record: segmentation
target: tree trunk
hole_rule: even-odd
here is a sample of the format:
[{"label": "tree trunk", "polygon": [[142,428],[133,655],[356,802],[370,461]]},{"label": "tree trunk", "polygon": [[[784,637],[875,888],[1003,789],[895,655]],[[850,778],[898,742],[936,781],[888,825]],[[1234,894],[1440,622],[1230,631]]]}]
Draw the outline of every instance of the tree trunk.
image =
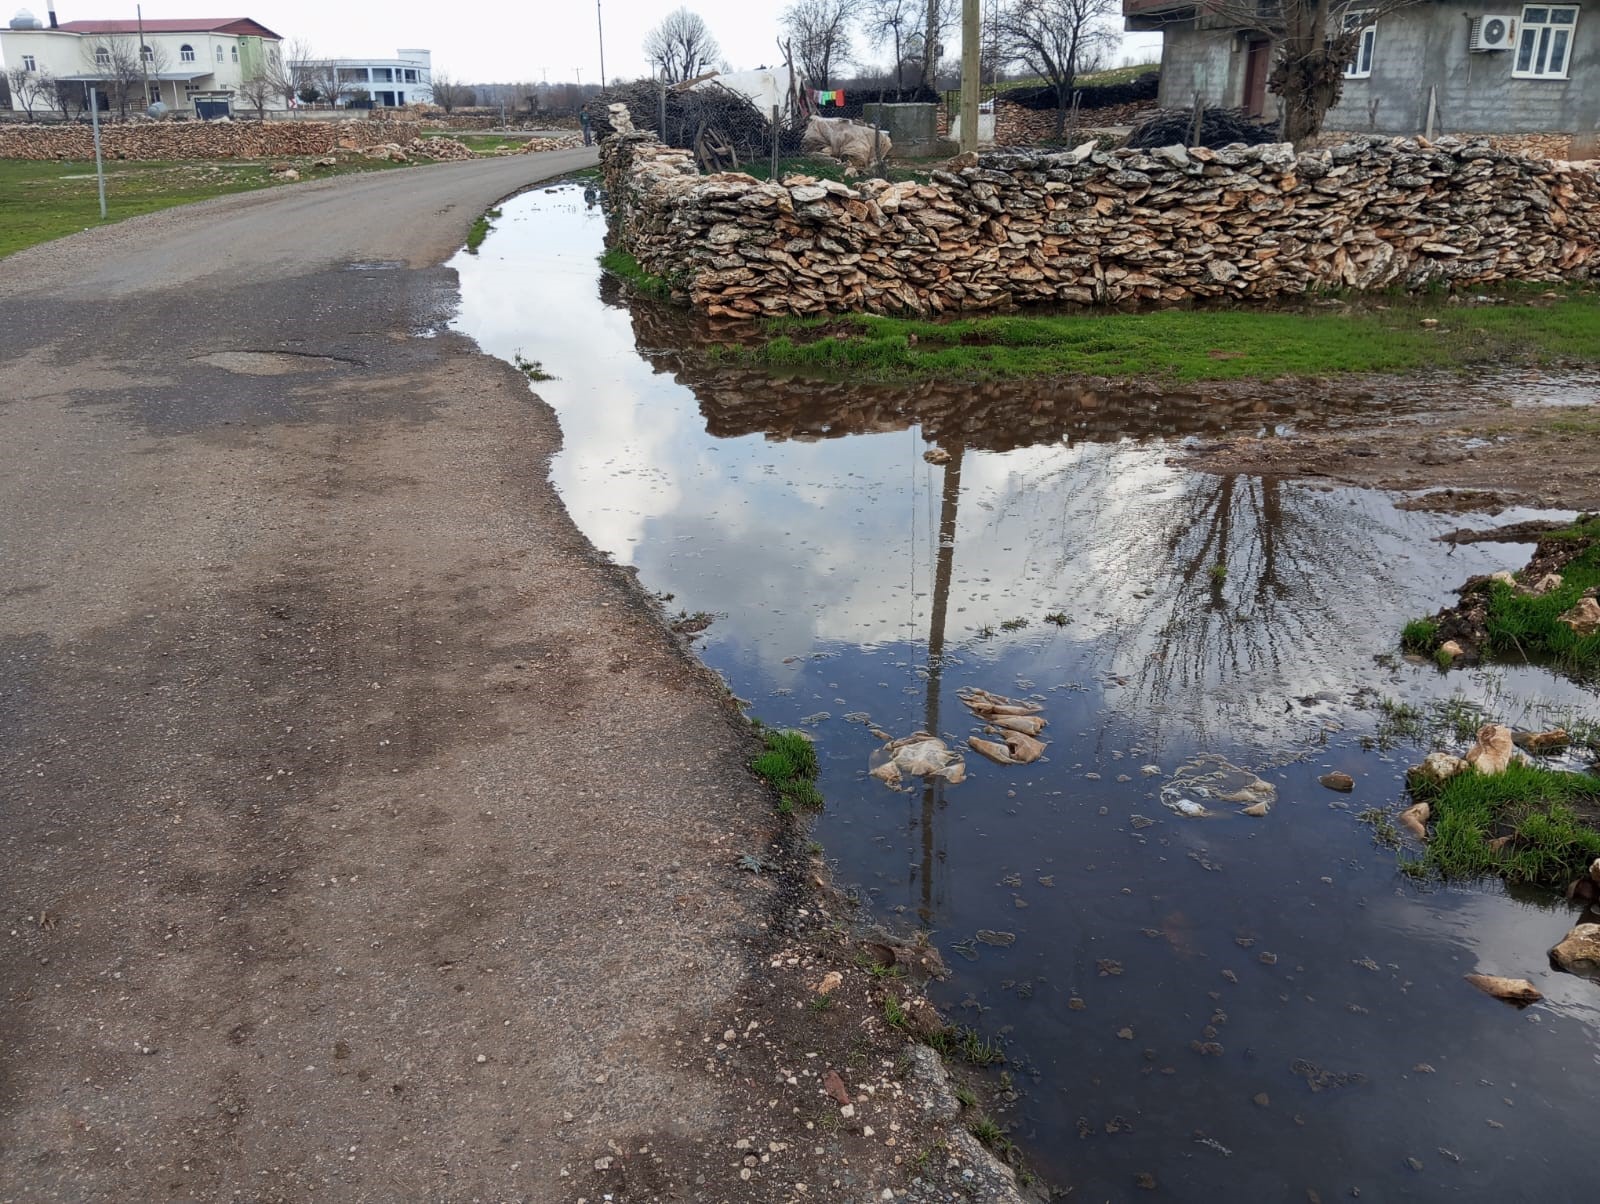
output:
[{"label": "tree trunk", "polygon": [[937,74],[939,19],[939,0],[928,0],[923,53],[922,87],[927,91],[936,91]]}]

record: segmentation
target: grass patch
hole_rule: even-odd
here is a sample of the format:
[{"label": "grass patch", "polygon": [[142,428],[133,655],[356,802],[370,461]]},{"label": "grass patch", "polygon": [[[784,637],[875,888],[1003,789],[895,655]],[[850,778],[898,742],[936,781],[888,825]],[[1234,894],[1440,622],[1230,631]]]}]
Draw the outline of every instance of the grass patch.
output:
[{"label": "grass patch", "polygon": [[502,210],[495,208],[487,211],[475,220],[469,231],[466,242],[466,250],[472,254],[476,254],[491,230],[493,221],[502,215]]},{"label": "grass patch", "polygon": [[541,362],[528,359],[518,351],[514,353],[513,363],[517,370],[529,381],[535,383],[553,380],[556,378],[544,370]]},{"label": "grass patch", "polygon": [[[350,159],[330,168],[314,168],[308,158],[290,159],[202,161],[106,161],[108,223],[222,195],[285,185],[271,176],[270,162],[290,162],[305,179],[390,169],[402,166],[378,160]],[[92,161],[28,161],[0,160],[0,256],[101,224],[94,165]]]},{"label": "grass patch", "polygon": [[927,1040],[927,1044],[945,1057],[955,1057],[981,1068],[1005,1062],[1006,1058],[1001,1046],[985,1037],[975,1029],[965,1026],[950,1026],[935,1034]]},{"label": "grass patch", "polygon": [[[1456,775],[1441,786],[1419,784],[1412,789],[1414,798],[1430,802],[1434,829],[1421,863],[1446,878],[1478,878],[1497,874],[1510,881],[1562,889],[1600,855],[1600,778],[1512,762],[1501,775],[1484,775],[1470,770]],[[1498,848],[1492,843],[1500,838],[1509,838]]]},{"label": "grass patch", "polygon": [[664,278],[648,273],[630,253],[617,247],[607,249],[600,257],[600,263],[603,270],[617,277],[642,294],[662,299],[670,299],[673,291],[672,285]]},{"label": "grass patch", "polygon": [[1413,620],[1405,624],[1401,636],[1401,646],[1404,651],[1419,655],[1431,655],[1436,649],[1438,644],[1439,624],[1433,619],[1424,618]]},{"label": "grass patch", "polygon": [[[785,372],[881,380],[974,379],[1083,376],[1158,378],[1172,383],[1460,369],[1487,363],[1551,364],[1600,362],[1600,300],[1573,287],[1558,301],[1523,303],[1537,294],[1521,289],[1506,290],[1504,304],[1466,306],[1444,295],[1369,298],[1336,310],[1287,312],[1258,309],[1176,309],[1137,313],[1085,312],[1037,315],[1010,315],[942,321],[860,314],[771,319],[762,324],[767,340],[720,347],[719,357]],[[1422,318],[1437,318],[1438,327],[1423,328]]]},{"label": "grass patch", "polygon": [[797,809],[820,809],[825,801],[815,783],[820,767],[814,746],[803,734],[795,731],[769,731],[764,732],[765,750],[751,762],[752,770],[771,785],[778,794],[778,810],[783,814],[791,814]]},{"label": "grass patch", "polygon": [[430,131],[423,134],[416,148],[419,153],[427,155],[426,142],[433,138],[448,138],[459,142],[478,154],[494,153],[503,149],[514,152],[524,140],[504,135],[445,131]]},{"label": "grass patch", "polygon": [[1535,596],[1496,582],[1490,595],[1486,626],[1489,651],[1499,656],[1512,656],[1548,660],[1571,672],[1590,676],[1600,671],[1600,633],[1580,637],[1558,618],[1577,604],[1585,592],[1600,585],[1600,518],[1593,518],[1546,538],[1587,542],[1586,548],[1560,568],[1564,584],[1548,593]]}]

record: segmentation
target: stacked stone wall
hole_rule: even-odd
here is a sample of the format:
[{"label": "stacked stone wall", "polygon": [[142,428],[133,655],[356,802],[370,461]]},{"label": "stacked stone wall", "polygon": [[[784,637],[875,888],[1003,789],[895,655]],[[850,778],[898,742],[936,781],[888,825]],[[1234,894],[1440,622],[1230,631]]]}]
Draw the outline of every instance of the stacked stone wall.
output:
[{"label": "stacked stone wall", "polygon": [[1199,299],[1269,299],[1323,289],[1478,287],[1504,281],[1554,282],[1600,275],[1600,165],[1531,160],[1478,142],[1364,139],[1298,154],[1287,144],[1232,148],[996,153],[933,172],[927,181],[842,183],[799,176],[767,183],[739,173],[699,176],[689,153],[662,146],[646,133],[608,137],[601,147],[615,239],[649,272],[664,278],[711,315],[739,317],[855,310],[931,314],[1043,303],[1176,303]]},{"label": "stacked stone wall", "polygon": [[[376,138],[406,146],[415,141],[421,128],[414,122],[387,121],[377,125],[369,121],[328,122],[307,120],[262,122],[134,122],[103,125],[101,135],[104,156],[117,160],[190,160],[284,158],[323,155],[341,148],[358,149],[370,146]],[[84,160],[94,158],[93,131],[89,125],[74,124],[0,125],[0,159],[51,160]]]}]

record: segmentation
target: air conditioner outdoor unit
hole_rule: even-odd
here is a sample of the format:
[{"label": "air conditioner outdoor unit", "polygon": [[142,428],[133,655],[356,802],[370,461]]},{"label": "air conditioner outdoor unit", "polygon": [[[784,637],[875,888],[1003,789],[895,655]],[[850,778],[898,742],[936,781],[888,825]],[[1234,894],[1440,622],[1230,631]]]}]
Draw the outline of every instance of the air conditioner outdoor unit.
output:
[{"label": "air conditioner outdoor unit", "polygon": [[1469,39],[1469,50],[1475,52],[1512,50],[1515,40],[1516,17],[1509,15],[1488,14],[1471,20]]}]

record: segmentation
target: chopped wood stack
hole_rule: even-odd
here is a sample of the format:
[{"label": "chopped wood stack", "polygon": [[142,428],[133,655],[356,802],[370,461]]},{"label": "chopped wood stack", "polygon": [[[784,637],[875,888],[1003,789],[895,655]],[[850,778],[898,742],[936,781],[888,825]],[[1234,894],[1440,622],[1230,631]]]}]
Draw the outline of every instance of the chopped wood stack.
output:
[{"label": "chopped wood stack", "polygon": [[[103,155],[114,160],[190,160],[279,158],[323,155],[340,148],[359,149],[371,145],[376,138],[406,146],[415,141],[421,128],[415,123],[385,122],[377,129],[371,121],[305,121],[259,122],[134,122],[109,124],[101,128]],[[79,124],[0,125],[0,159],[47,160],[89,160],[94,158],[93,132],[89,125]]]},{"label": "chopped wood stack", "polygon": [[857,310],[925,314],[1005,308],[1030,303],[1104,304],[1297,295],[1313,289],[1475,287],[1503,280],[1550,281],[1588,278],[1600,272],[1600,167],[1535,160],[1500,152],[1481,142],[1363,139],[1298,155],[1288,143],[1249,147],[1098,151],[1091,144],[1066,153],[1000,152],[932,173],[931,182],[867,180],[854,185],[796,176],[774,184],[732,172],[700,177],[689,153],[664,147],[647,133],[606,138],[602,152],[615,235],[648,272],[663,278],[712,316],[737,317]]},{"label": "chopped wood stack", "polygon": [[[997,145],[1010,147],[1038,145],[1056,139],[1056,115],[1055,109],[1032,109],[997,99],[995,106],[995,141]],[[1147,102],[1133,102],[1096,109],[1080,109],[1076,116],[1076,127],[1080,133],[1112,126],[1132,125],[1138,115],[1149,111],[1151,105]],[[1073,117],[1070,111],[1066,116],[1063,128],[1071,132]]]},{"label": "chopped wood stack", "polygon": [[513,153],[519,154],[528,154],[581,148],[584,144],[582,136],[577,134],[565,134],[556,136],[536,137],[529,139]]}]

